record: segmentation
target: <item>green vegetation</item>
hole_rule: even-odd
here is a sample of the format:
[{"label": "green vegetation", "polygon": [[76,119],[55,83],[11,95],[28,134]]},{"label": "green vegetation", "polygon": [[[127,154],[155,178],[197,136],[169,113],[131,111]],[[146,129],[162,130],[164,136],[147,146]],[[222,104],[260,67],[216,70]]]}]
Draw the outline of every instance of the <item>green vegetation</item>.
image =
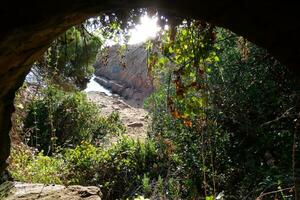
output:
[{"label": "green vegetation", "polygon": [[[144,141],[137,141],[124,136],[118,138],[117,142],[108,147],[104,145],[105,138],[123,135],[125,129],[116,113],[108,117],[103,117],[97,107],[88,101],[82,92],[66,91],[49,83],[45,89],[39,89],[36,96],[23,107],[21,102],[16,102],[17,108],[24,110],[25,114],[16,118],[15,123],[23,124],[21,131],[29,146],[37,148],[39,152],[13,150],[10,168],[13,178],[22,181],[67,184],[95,185],[100,187],[105,199],[217,199],[262,199],[293,199],[293,153],[294,135],[298,112],[299,90],[293,80],[288,79],[289,71],[264,50],[231,32],[203,22],[190,20],[161,34],[160,40],[147,43],[149,56],[148,65],[157,89],[145,102],[145,106],[152,114],[152,124],[148,131],[149,137]],[[73,77],[73,73],[64,73],[71,69],[69,64],[59,64],[63,77]],[[68,53],[71,59],[76,54],[85,52],[75,51],[72,46]],[[65,34],[78,36],[81,32],[75,28]],[[77,68],[78,74],[86,74],[86,69]],[[57,82],[55,78],[48,83]]]},{"label": "green vegetation", "polygon": [[155,177],[164,170],[156,164],[162,163],[161,158],[156,150],[155,142],[149,140],[144,143],[125,137],[121,137],[118,142],[107,149],[101,147],[97,147],[87,142],[83,142],[74,149],[70,148],[65,148],[62,152],[54,154],[50,157],[42,154],[33,155],[22,152],[12,152],[13,159],[10,166],[13,177],[20,181],[65,184],[96,185],[100,187],[103,194],[109,199],[125,198],[131,195],[143,192],[141,185],[147,174],[152,177]]},{"label": "green vegetation", "polygon": [[94,71],[93,65],[95,61],[98,50],[102,47],[102,42],[99,37],[90,33],[86,30],[87,24],[80,25],[82,26],[73,27],[57,38],[48,49],[40,60],[33,65],[33,72],[36,72],[38,77],[44,81],[59,85],[66,90],[83,89],[87,86],[86,85],[92,76]]},{"label": "green vegetation", "polygon": [[181,162],[179,171],[176,165],[173,169],[174,178],[190,182],[185,188],[180,190],[182,198],[215,195],[220,191],[224,191],[227,199],[241,199],[248,195],[249,200],[258,197],[262,191],[266,190],[270,191],[285,187],[289,188],[293,185],[292,166],[292,149],[298,96],[296,85],[292,80],[287,79],[288,71],[266,52],[242,38],[234,34],[219,28],[213,28],[206,24],[200,24],[196,22],[187,23],[177,29],[176,40],[167,40],[162,42],[158,48],[164,50],[159,54],[153,52],[150,62],[152,67],[160,81],[158,85],[158,91],[149,98],[147,104],[153,115],[152,135],[169,139],[176,148],[175,153]]},{"label": "green vegetation", "polygon": [[242,38],[234,34],[219,28],[212,29],[208,24],[197,24],[197,22],[191,22],[177,28],[176,40],[165,40],[159,48],[163,50],[161,54],[153,53],[150,62],[160,80],[159,90],[151,96],[147,104],[153,114],[153,123],[151,133],[157,136],[169,139],[176,148],[175,153],[181,161],[181,168],[173,167],[173,174],[176,179],[190,181],[185,190],[181,188],[181,197],[185,198],[211,195],[215,196],[217,192],[224,191],[228,199],[256,198],[265,190],[271,191],[280,188],[289,188],[293,185],[292,156],[293,135],[297,113],[296,103],[299,97],[295,83],[287,78],[288,71],[266,52]]},{"label": "green vegetation", "polygon": [[24,132],[27,132],[28,136],[28,145],[38,148],[41,152],[42,149],[45,153],[51,153],[58,146],[62,147],[67,146],[71,146],[76,147],[82,140],[97,143],[107,135],[120,135],[125,131],[125,127],[120,123],[118,113],[112,113],[108,118],[101,117],[100,112],[96,105],[93,104],[88,101],[85,94],[81,92],[65,92],[54,86],[49,85],[47,88],[41,90],[39,96],[28,104],[27,111],[28,112],[24,120]]},{"label": "green vegetation", "polygon": [[63,182],[61,178],[66,169],[63,160],[55,157],[44,156],[42,152],[35,155],[28,151],[20,151],[13,150],[11,154],[12,160],[10,163],[9,169],[13,177],[17,180],[26,182],[39,183],[45,183],[49,184],[51,183],[62,184]]}]

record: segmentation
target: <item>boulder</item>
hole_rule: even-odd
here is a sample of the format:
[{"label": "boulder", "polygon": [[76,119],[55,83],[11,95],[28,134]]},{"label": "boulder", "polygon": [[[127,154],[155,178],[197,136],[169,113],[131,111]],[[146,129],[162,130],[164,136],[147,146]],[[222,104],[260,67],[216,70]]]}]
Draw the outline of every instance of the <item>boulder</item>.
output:
[{"label": "boulder", "polygon": [[15,200],[19,199],[26,200],[33,200],[37,199],[42,200],[73,200],[101,200],[101,193],[99,188],[94,186],[81,186],[77,185],[69,186],[58,185],[46,184],[31,183],[11,182],[6,182],[0,185],[0,199],[11,200]]}]

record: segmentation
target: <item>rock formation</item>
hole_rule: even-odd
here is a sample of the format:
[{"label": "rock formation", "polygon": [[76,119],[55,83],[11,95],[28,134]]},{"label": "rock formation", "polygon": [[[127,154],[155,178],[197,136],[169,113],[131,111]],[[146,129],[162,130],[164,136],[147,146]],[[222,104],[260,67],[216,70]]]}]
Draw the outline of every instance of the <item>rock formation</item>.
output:
[{"label": "rock formation", "polygon": [[122,53],[121,48],[118,44],[111,47],[108,47],[107,51],[104,51],[97,61],[95,65],[96,70],[95,75],[103,78],[96,78],[95,80],[104,86],[112,90],[112,92],[116,93],[122,96],[127,99],[131,99],[135,100],[138,104],[142,104],[144,98],[148,96],[153,92],[154,88],[152,84],[152,79],[148,73],[147,64],[147,52],[143,44],[139,45],[128,45]]},{"label": "rock formation", "polygon": [[47,184],[28,183],[14,182],[6,182],[0,185],[0,199],[11,200],[31,200],[35,199],[44,200],[101,200],[101,195],[100,189],[94,186],[89,186],[87,187],[74,185],[72,186],[67,186]]}]

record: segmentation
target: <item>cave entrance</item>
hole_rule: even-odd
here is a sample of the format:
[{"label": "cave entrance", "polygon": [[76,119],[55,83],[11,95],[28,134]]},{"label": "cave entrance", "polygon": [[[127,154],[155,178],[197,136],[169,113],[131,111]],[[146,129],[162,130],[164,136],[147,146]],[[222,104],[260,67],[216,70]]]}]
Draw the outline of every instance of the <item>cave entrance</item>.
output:
[{"label": "cave entrance", "polygon": [[[100,31],[93,30],[98,23],[91,18],[82,25],[73,27],[54,41],[43,57],[34,64],[32,73],[42,80],[37,88],[30,86],[18,94],[16,100],[16,114],[13,119],[14,131],[23,133],[22,140],[28,147],[17,144],[19,149],[13,148],[10,169],[14,177],[23,181],[66,184],[99,185],[105,198],[112,199],[133,197],[132,193],[147,197],[188,198],[195,196],[211,198],[249,195],[241,188],[232,190],[232,185],[258,185],[257,191],[269,191],[253,193],[252,198],[274,197],[280,194],[283,198],[292,198],[293,171],[290,161],[294,155],[284,153],[293,146],[294,127],[293,120],[297,115],[296,105],[297,95],[294,82],[288,78],[290,74],[285,66],[281,64],[265,50],[230,31],[199,20],[183,20],[175,27],[165,23],[157,38],[140,45],[114,45],[109,47],[95,48],[100,44],[112,43],[113,36],[122,44],[121,25],[115,22],[116,14],[102,17],[108,25],[100,27]],[[86,94],[79,92],[94,73],[89,67],[96,67],[95,80],[120,96],[108,95],[92,90]],[[251,179],[250,172],[257,176],[262,173],[271,175],[263,175],[262,180]],[[108,33],[108,42],[103,42],[101,37]],[[140,100],[139,105],[130,100]],[[262,166],[258,170],[252,164]],[[238,172],[239,176],[227,175]],[[241,177],[249,179],[246,184]],[[146,110],[140,107],[145,102]],[[158,17],[168,22],[168,18]],[[288,90],[278,90],[278,88],[288,88]],[[278,172],[272,168],[281,168]],[[226,185],[229,179],[232,184]],[[34,154],[32,148],[39,153]],[[264,181],[270,181],[268,186]],[[143,87],[150,83],[150,87]]]}]

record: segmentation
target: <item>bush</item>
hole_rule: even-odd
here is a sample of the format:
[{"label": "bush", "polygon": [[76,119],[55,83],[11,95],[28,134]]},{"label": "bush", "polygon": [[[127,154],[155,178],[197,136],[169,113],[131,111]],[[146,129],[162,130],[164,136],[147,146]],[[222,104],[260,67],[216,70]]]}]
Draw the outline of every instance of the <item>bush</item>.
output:
[{"label": "bush", "polygon": [[141,187],[144,174],[148,173],[152,178],[159,176],[157,175],[165,170],[160,167],[161,160],[156,149],[156,144],[151,140],[143,142],[135,141],[127,137],[122,137],[119,141],[108,149],[103,149],[84,142],[74,149],[67,149],[64,155],[66,160],[70,174],[68,179],[70,184],[95,185],[101,185],[101,191],[107,199],[116,199],[128,197],[135,193],[141,193],[143,192]]},{"label": "bush", "polygon": [[[163,141],[167,140],[174,148],[174,155],[171,159],[176,159],[178,165],[171,166],[172,178],[177,179],[180,184],[181,198],[189,198],[196,199],[200,196],[216,195],[217,191],[224,191],[225,197],[229,199],[256,198],[260,193],[275,190],[279,187],[289,187],[293,184],[292,179],[291,153],[295,123],[298,111],[297,104],[299,100],[299,89],[293,80],[288,79],[289,73],[286,68],[277,61],[264,50],[230,32],[220,29],[215,29],[216,39],[213,43],[213,48],[208,47],[203,55],[199,53],[200,63],[192,64],[196,60],[191,49],[185,47],[185,52],[174,50],[167,46],[168,56],[173,56],[172,68],[165,64],[165,71],[159,61],[157,64],[159,69],[157,77],[164,77],[158,90],[149,99],[146,103],[152,115],[152,128],[149,135],[153,137],[161,137]],[[179,39],[171,42],[172,47],[178,48],[172,44],[186,45],[186,40],[182,40],[177,33]],[[197,45],[205,47],[200,38]],[[203,30],[199,29],[197,33],[202,34]],[[276,194],[272,194],[270,198],[275,198]],[[176,61],[181,56],[185,58]],[[205,55],[209,55],[206,60]],[[210,55],[214,55],[212,60]]]},{"label": "bush", "polygon": [[[87,32],[85,28],[81,28],[77,27],[72,27],[63,34],[53,41],[51,45],[41,58],[33,65],[33,71],[39,75],[38,78],[44,80],[48,79],[49,82],[59,85],[65,89],[76,89],[74,88],[84,89],[86,85],[93,75],[94,71],[93,63],[95,62],[96,56],[101,45],[100,38],[97,36]],[[89,26],[86,24],[80,27]]]},{"label": "bush", "polygon": [[160,175],[166,176],[167,172],[163,157],[166,156],[159,153],[156,149],[158,144],[150,139],[144,142],[136,141],[127,137],[122,137],[117,142],[107,149],[101,147],[97,147],[87,142],[82,142],[74,149],[70,148],[66,148],[62,151],[51,156],[46,156],[41,152],[35,155],[27,151],[12,151],[10,168],[13,178],[20,181],[45,183],[66,184],[95,185],[101,187],[101,191],[107,199],[125,199],[136,194],[144,194],[148,196],[152,195],[150,190],[154,188],[154,183]]},{"label": "bush", "polygon": [[67,170],[63,159],[56,157],[52,157],[44,156],[42,152],[35,155],[27,151],[22,151],[24,150],[19,151],[13,150],[11,154],[9,169],[13,178],[19,181],[26,182],[36,183],[55,184],[63,184],[63,178],[64,174]]},{"label": "bush", "polygon": [[99,121],[98,126],[95,132],[94,137],[92,143],[94,144],[101,145],[105,143],[105,140],[109,139],[109,138],[122,135],[126,130],[126,128],[122,122],[121,122],[119,114],[116,112],[112,112],[109,116],[105,117],[99,117],[100,123]]},{"label": "bush", "polygon": [[85,94],[81,92],[65,92],[51,85],[41,91],[40,97],[32,101],[27,108],[28,112],[24,122],[24,132],[31,132],[28,144],[42,150],[46,153],[52,153],[56,146],[75,146],[83,140],[91,142],[92,141],[96,142],[108,134],[121,134],[126,130],[120,121],[117,113],[113,113],[108,118],[100,116],[100,111],[94,104],[88,101]]}]

